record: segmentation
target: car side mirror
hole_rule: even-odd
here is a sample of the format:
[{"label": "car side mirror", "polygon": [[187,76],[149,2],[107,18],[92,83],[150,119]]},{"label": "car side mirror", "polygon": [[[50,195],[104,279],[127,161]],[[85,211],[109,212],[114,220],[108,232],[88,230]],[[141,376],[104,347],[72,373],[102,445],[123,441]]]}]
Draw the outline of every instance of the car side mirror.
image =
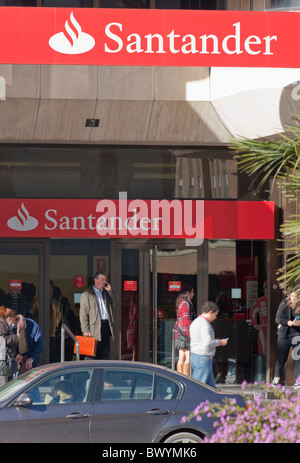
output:
[{"label": "car side mirror", "polygon": [[16,400],[14,403],[15,406],[20,406],[25,407],[32,404],[33,400],[32,396],[29,394],[21,394]]}]

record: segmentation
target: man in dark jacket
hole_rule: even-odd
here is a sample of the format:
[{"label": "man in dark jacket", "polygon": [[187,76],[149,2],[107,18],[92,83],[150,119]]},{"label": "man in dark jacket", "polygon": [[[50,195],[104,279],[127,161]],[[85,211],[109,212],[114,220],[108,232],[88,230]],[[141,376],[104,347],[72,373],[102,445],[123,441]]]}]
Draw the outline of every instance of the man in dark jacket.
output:
[{"label": "man in dark jacket", "polygon": [[19,324],[19,328],[20,338],[18,347],[18,351],[17,360],[21,366],[21,371],[23,372],[31,369],[39,365],[40,361],[41,354],[43,353],[45,346],[44,339],[40,328],[37,322],[29,318],[25,318],[23,315],[19,314],[16,317],[17,324]]},{"label": "man in dark jacket", "polygon": [[80,305],[80,317],[81,329],[84,336],[90,336],[98,339],[96,357],[98,359],[108,359],[110,348],[110,337],[114,338],[113,328],[114,322],[113,312],[116,305],[114,294],[109,283],[107,283],[106,275],[101,272],[96,272],[93,277],[95,284],[82,293]]}]

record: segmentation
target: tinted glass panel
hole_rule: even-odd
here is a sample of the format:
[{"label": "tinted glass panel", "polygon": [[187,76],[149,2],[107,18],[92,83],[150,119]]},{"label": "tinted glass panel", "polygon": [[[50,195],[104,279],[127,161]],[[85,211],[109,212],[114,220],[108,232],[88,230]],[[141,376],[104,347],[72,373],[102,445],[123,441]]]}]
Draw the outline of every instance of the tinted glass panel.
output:
[{"label": "tinted glass panel", "polygon": [[269,310],[265,296],[266,290],[265,282],[267,278],[265,266],[265,246],[263,241],[249,241],[215,240],[209,242],[209,258],[208,262],[209,284],[209,300],[216,302],[220,309],[218,317],[212,324],[216,338],[230,338],[226,346],[216,350],[216,354],[214,358],[214,367],[216,382],[229,384],[240,383],[244,380],[251,382],[265,380],[267,322]]},{"label": "tinted glass panel", "polygon": [[250,188],[251,178],[238,172],[236,161],[232,159],[232,153],[225,149],[211,149],[203,148],[182,150],[184,149],[144,147],[74,147],[55,146],[51,147],[39,146],[9,146],[0,148],[0,197],[77,198],[119,198],[119,192],[127,192],[128,199],[172,199],[176,198],[213,199],[250,199],[254,200],[267,199],[266,189],[262,188],[254,194],[253,188]]},{"label": "tinted glass panel", "polygon": [[100,0],[98,5],[102,8],[137,8],[141,9],[145,8],[149,8],[149,4],[148,0]]},{"label": "tinted glass panel", "polygon": [[92,369],[86,369],[84,370],[68,371],[64,373],[60,372],[59,375],[52,376],[43,381],[37,386],[27,391],[33,398],[33,405],[49,405],[54,404],[77,403],[83,403],[87,402],[88,392],[92,375]]},{"label": "tinted glass panel", "polygon": [[106,148],[24,147],[9,147],[0,149],[0,195],[5,197],[9,196],[32,197],[45,197],[118,198],[120,190],[127,192],[129,198],[168,198],[174,196],[175,173],[175,159],[168,149],[120,148]]},{"label": "tinted glass panel", "polygon": [[0,6],[8,6],[12,7],[19,6],[25,7],[27,6],[29,7],[36,6],[37,1],[33,0],[1,0],[0,2]]},{"label": "tinted glass panel", "polygon": [[122,347],[121,358],[125,360],[139,360],[139,249],[122,249],[122,285],[121,289],[122,325],[121,332],[122,340],[121,345]]},{"label": "tinted glass panel", "polygon": [[[109,270],[110,262],[110,240],[75,240],[77,239],[69,240],[52,239],[50,242],[50,275],[51,280],[50,285],[50,309],[56,313],[55,322],[51,324],[50,337],[50,343],[51,347],[50,356],[50,362],[60,361],[61,355],[61,323],[67,325],[74,335],[81,335],[79,316],[80,301],[82,293],[93,283],[92,278],[93,274],[97,271],[104,272],[107,276],[109,282],[110,280]],[[74,342],[69,336],[65,336],[65,360],[69,361],[73,359]]]},{"label": "tinted glass panel", "polygon": [[104,382],[102,394],[102,401],[129,400],[147,400],[152,398],[154,374],[135,370],[120,370],[108,369],[104,371]]},{"label": "tinted glass panel", "polygon": [[[176,322],[176,311],[175,302],[178,295],[178,290],[174,290],[172,284],[177,283],[181,287],[185,284],[191,285],[197,294],[197,249],[175,249],[171,250],[165,249],[159,249],[157,252],[156,266],[157,274],[157,316],[150,315],[151,330],[154,334],[150,341],[151,354],[155,353],[151,360],[165,366],[171,366],[172,358],[172,343],[173,327]],[[153,270],[152,265],[153,253],[151,249],[150,268],[150,294],[153,294]],[[197,296],[195,295],[193,299],[194,312],[197,313]],[[157,360],[154,356],[157,355]]]},{"label": "tinted glass panel", "polygon": [[39,287],[38,266],[39,251],[37,248],[21,247],[14,247],[10,248],[5,246],[0,246],[0,304],[15,311],[15,313],[20,313],[27,317],[32,317],[33,310],[33,306],[38,303],[38,291]]},{"label": "tinted glass panel", "polygon": [[77,8],[81,8],[85,7],[88,8],[92,8],[93,6],[93,0],[43,0],[43,6],[46,7],[56,7]]},{"label": "tinted glass panel", "polygon": [[179,387],[177,384],[170,380],[160,376],[157,376],[156,380],[156,384],[155,393],[154,399],[161,400],[166,400],[177,399],[179,394]]}]

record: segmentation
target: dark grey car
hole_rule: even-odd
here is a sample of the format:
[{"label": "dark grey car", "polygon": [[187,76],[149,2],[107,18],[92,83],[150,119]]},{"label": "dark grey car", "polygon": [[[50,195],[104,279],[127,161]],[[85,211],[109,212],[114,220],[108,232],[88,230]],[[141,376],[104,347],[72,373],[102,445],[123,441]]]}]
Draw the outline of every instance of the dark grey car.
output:
[{"label": "dark grey car", "polygon": [[[46,365],[36,368],[12,381],[0,389],[0,442],[39,442],[148,443],[201,442],[205,435],[209,435],[213,432],[212,422],[204,417],[199,423],[195,418],[189,423],[181,423],[181,418],[189,414],[203,401],[218,402],[229,396],[167,368],[147,363],[118,361],[81,361]],[[239,404],[244,405],[244,398],[239,395],[228,395],[237,399]]]}]

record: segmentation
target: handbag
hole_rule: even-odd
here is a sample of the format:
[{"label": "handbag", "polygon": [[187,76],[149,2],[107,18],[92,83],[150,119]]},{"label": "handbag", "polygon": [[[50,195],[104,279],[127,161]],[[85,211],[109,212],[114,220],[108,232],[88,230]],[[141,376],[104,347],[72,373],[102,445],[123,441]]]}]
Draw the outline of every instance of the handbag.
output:
[{"label": "handbag", "polygon": [[[76,336],[76,338],[79,342],[79,354],[88,356],[93,357],[96,355],[97,341],[97,339],[89,336]],[[74,343],[74,354],[76,354],[76,343]]]},{"label": "handbag", "polygon": [[0,336],[0,375],[3,376],[10,376],[17,372],[18,371],[18,367],[17,362],[10,348],[6,346],[6,339],[4,336]]},{"label": "handbag", "polygon": [[185,338],[185,337],[180,334],[178,334],[176,339],[175,340],[175,349],[179,350],[184,349],[189,349],[190,347],[190,341]]}]

